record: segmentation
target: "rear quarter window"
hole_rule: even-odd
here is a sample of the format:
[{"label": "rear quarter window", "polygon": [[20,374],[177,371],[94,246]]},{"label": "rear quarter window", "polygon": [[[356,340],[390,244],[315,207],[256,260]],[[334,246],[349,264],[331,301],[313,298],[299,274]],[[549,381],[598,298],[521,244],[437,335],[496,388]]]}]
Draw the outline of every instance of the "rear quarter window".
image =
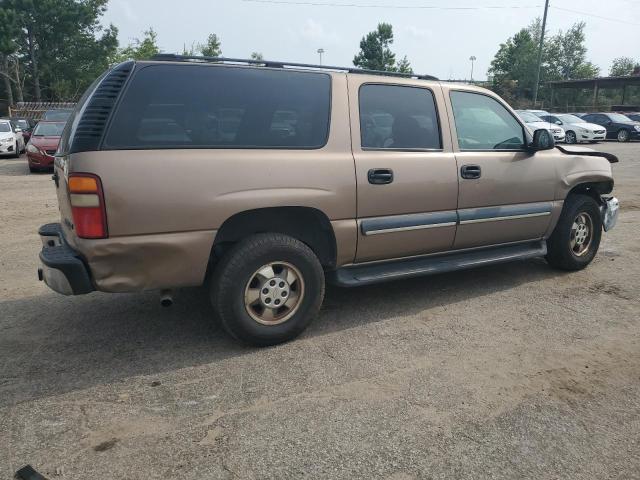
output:
[{"label": "rear quarter window", "polygon": [[136,72],[115,113],[103,144],[102,149],[219,148],[288,148],[311,149],[324,147],[328,138],[331,95],[331,77],[324,73],[199,65],[159,65],[145,65]]}]

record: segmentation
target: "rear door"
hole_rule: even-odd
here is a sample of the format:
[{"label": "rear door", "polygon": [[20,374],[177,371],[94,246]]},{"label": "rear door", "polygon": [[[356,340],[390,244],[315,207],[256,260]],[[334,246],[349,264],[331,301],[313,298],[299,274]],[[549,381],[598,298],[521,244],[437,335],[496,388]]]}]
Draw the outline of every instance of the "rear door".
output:
[{"label": "rear door", "polygon": [[550,223],[556,183],[555,150],[530,152],[525,149],[526,138],[523,125],[509,109],[497,98],[479,91],[460,91],[444,86],[451,101],[450,120],[456,141],[454,147],[459,175],[458,226],[454,248],[460,249],[538,239],[543,237]]},{"label": "rear door", "polygon": [[353,154],[355,159],[357,190],[358,241],[356,261],[363,262],[445,251],[451,248],[456,232],[457,174],[442,91],[439,84],[400,79],[394,84],[380,82],[380,78],[360,75],[349,75],[349,86]]}]

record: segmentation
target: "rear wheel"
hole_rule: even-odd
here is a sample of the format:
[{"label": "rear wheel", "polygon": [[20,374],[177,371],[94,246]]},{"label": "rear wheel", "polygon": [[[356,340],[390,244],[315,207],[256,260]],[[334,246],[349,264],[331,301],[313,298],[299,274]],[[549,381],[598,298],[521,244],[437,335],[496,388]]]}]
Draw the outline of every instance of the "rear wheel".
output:
[{"label": "rear wheel", "polygon": [[602,230],[602,223],[600,209],[597,203],[592,197],[580,194],[571,195],[566,199],[563,211],[553,233],[547,242],[548,252],[546,258],[549,264],[554,267],[565,270],[579,270],[585,268],[593,259],[598,251]]},{"label": "rear wheel", "polygon": [[215,269],[211,283],[211,301],[226,331],[241,341],[258,346],[273,345],[287,341],[299,335],[315,317],[321,305],[324,295],[324,272],[316,256],[308,246],[298,240],[283,234],[267,233],[250,236],[236,244],[222,259]]},{"label": "rear wheel", "polygon": [[629,131],[625,129],[622,129],[618,131],[617,136],[617,140],[620,142],[628,142],[630,137]]},{"label": "rear wheel", "polygon": [[14,147],[14,149],[13,158],[17,158],[20,156],[19,145],[17,141],[16,140]]},{"label": "rear wheel", "polygon": [[576,144],[577,142],[577,137],[574,131],[567,131],[566,133],[565,140],[567,144]]}]

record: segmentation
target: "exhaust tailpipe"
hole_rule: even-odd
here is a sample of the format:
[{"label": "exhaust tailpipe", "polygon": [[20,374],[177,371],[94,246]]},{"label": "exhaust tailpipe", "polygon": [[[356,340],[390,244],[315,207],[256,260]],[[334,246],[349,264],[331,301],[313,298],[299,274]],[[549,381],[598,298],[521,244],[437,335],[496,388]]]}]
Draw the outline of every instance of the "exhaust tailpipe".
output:
[{"label": "exhaust tailpipe", "polygon": [[160,295],[160,302],[161,306],[165,307],[169,307],[173,305],[173,300],[172,291],[167,289],[168,290],[161,290]]}]

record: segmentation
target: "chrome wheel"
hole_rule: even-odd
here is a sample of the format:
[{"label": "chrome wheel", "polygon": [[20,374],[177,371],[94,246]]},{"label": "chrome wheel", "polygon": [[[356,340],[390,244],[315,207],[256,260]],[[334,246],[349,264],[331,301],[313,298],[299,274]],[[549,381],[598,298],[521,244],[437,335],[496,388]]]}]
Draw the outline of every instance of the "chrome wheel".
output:
[{"label": "chrome wheel", "polygon": [[245,287],[244,301],[247,313],[257,322],[264,325],[275,325],[283,323],[290,319],[297,311],[304,296],[304,281],[301,273],[296,267],[289,263],[281,261],[276,261],[260,267],[250,278]]},{"label": "chrome wheel", "polygon": [[629,137],[629,133],[628,131],[623,129],[618,132],[617,138],[619,142],[624,142],[628,141]]},{"label": "chrome wheel", "polygon": [[565,140],[567,144],[573,144],[577,143],[577,138],[575,133],[571,131],[567,132],[566,131],[566,135]]},{"label": "chrome wheel", "polygon": [[590,215],[585,212],[581,212],[576,217],[572,225],[570,237],[570,246],[574,255],[581,256],[588,252],[592,242],[593,234],[593,221]]}]

